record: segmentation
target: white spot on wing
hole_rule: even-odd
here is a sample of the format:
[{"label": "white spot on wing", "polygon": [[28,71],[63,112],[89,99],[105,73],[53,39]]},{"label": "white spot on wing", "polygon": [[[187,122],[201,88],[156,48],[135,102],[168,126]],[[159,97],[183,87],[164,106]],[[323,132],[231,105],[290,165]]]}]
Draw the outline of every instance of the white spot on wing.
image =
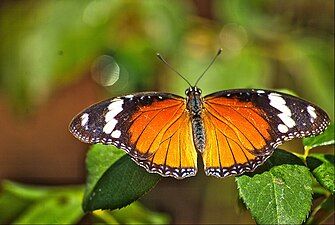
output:
[{"label": "white spot on wing", "polygon": [[109,111],[105,116],[105,120],[107,123],[113,119],[114,119],[115,116],[123,110],[122,106],[123,104],[123,100],[118,100],[116,101],[112,101],[112,102],[108,107]]},{"label": "white spot on wing", "polygon": [[123,109],[122,106],[124,102],[122,99],[114,99],[108,107],[108,111],[105,116],[105,120],[106,124],[103,129],[103,132],[107,134],[110,134],[113,130],[118,121],[115,118],[115,116],[119,114]]},{"label": "white spot on wing", "polygon": [[308,107],[307,105],[307,111],[312,118],[311,119],[312,121],[311,122],[313,123],[317,116],[315,112],[315,108],[314,107],[309,105]]},{"label": "white spot on wing", "polygon": [[289,116],[288,115],[284,113],[280,113],[279,115],[278,113],[278,116],[284,123],[287,127],[292,128],[296,125],[295,121]]},{"label": "white spot on wing", "polygon": [[113,119],[107,123],[106,124],[103,128],[103,132],[107,134],[110,134],[113,130],[118,121],[114,119]]},{"label": "white spot on wing", "polygon": [[282,97],[275,93],[272,93],[268,95],[268,97],[270,101],[270,105],[279,110],[282,112],[284,112],[288,114],[292,114],[291,113],[290,109],[286,106],[286,102]]},{"label": "white spot on wing", "polygon": [[262,90],[257,90],[257,93],[262,94],[266,92]]},{"label": "white spot on wing", "polygon": [[126,95],[125,98],[130,98],[130,99],[134,97],[134,95],[133,95],[129,94],[131,95]]},{"label": "white spot on wing", "polygon": [[279,132],[283,133],[287,133],[288,131],[288,127],[283,124],[279,124],[277,128],[278,128]]},{"label": "white spot on wing", "polygon": [[[286,101],[282,98],[280,94],[274,93],[270,93],[268,96],[270,103],[271,106],[277,109],[281,112],[278,116],[282,121],[285,125],[283,125],[287,128],[292,128],[296,125],[295,121],[291,118],[292,114],[291,110],[290,110],[286,104]],[[282,128],[282,130],[284,130],[283,126],[281,126]],[[285,131],[284,133],[286,133]]]},{"label": "white spot on wing", "polygon": [[85,113],[81,116],[81,125],[84,126],[88,123],[89,118],[89,114]]},{"label": "white spot on wing", "polygon": [[114,130],[111,134],[112,137],[115,138],[119,138],[121,135],[121,131],[119,130]]}]

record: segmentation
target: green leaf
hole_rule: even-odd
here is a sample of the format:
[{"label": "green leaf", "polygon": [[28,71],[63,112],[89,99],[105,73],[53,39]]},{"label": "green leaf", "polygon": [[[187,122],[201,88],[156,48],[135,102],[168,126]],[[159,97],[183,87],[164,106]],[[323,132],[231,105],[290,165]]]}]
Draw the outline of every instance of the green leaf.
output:
[{"label": "green leaf", "polygon": [[169,224],[170,220],[169,216],[167,214],[155,212],[148,209],[138,202],[134,202],[128,206],[121,209],[112,211],[106,210],[97,210],[92,213],[97,223],[93,224],[99,224],[103,223],[108,224]]},{"label": "green leaf", "polygon": [[304,138],[303,141],[305,148],[310,148],[308,149],[314,148],[320,146],[331,145],[335,143],[334,134],[334,123],[330,124],[332,125],[329,125],[325,132],[315,137]]},{"label": "green leaf", "polygon": [[151,211],[146,208],[141,204],[138,202],[136,202],[120,210],[116,210],[112,212],[112,214],[120,224],[151,224],[169,224],[170,220],[168,216],[165,214]]},{"label": "green leaf", "polygon": [[30,203],[30,201],[21,199],[11,193],[7,192],[2,192],[0,198],[0,224],[8,224],[27,207]]},{"label": "green leaf", "polygon": [[334,194],[335,193],[334,182],[334,165],[330,163],[323,163],[322,165],[318,167],[312,172],[315,177],[319,182],[322,186],[326,188]]},{"label": "green leaf", "polygon": [[71,188],[63,189],[59,191],[50,192],[46,197],[36,202],[27,209],[18,219],[13,222],[13,224],[72,224],[77,222],[83,215],[80,205],[81,205],[82,193],[82,187],[78,188]]},{"label": "green leaf", "polygon": [[0,224],[8,224],[18,215],[23,212],[26,207],[30,204],[31,204],[31,201],[19,198],[19,197],[7,191],[3,190],[0,196]]},{"label": "green leaf", "polygon": [[84,198],[85,199],[91,194],[96,184],[103,175],[106,170],[114,163],[122,157],[125,153],[125,152],[113,146],[109,145],[96,144],[91,147],[87,155],[86,162],[86,166],[88,171],[88,175]]},{"label": "green leaf", "polygon": [[335,192],[334,177],[335,179],[334,162],[334,155],[314,154],[312,154],[306,158],[307,166],[311,169],[312,173],[318,182],[324,187],[334,194]]},{"label": "green leaf", "polygon": [[[67,187],[59,186],[53,187],[26,185],[8,181],[3,181],[0,199],[0,224],[18,223],[33,224],[47,224],[60,223],[67,224],[76,223],[83,215],[81,207],[83,188],[74,186]],[[170,218],[164,214],[151,211],[147,209],[139,203],[135,203],[121,210],[109,211],[95,211],[93,215],[98,220],[107,224],[126,224],[133,223],[158,224],[167,224]],[[99,152],[96,154],[103,158],[104,153]],[[101,147],[110,151],[110,148]],[[97,146],[91,149],[99,149]],[[108,160],[102,161],[102,164]]]},{"label": "green leaf", "polygon": [[30,186],[17,183],[9,181],[3,181],[1,185],[1,189],[2,189],[0,197],[0,224],[8,223],[11,221],[27,209],[31,204],[47,195],[49,191],[48,188]]},{"label": "green leaf", "polygon": [[312,170],[313,170],[319,166],[323,163],[330,163],[334,164],[335,162],[335,160],[334,155],[330,154],[312,153],[314,154],[310,154],[306,159],[307,166]]},{"label": "green leaf", "polygon": [[87,160],[87,165],[89,173],[89,177],[87,189],[83,202],[83,208],[85,212],[100,209],[114,209],[121,208],[131,203],[139,198],[147,192],[160,180],[161,176],[149,173],[143,168],[134,163],[128,155],[122,156],[118,148],[107,146],[97,145],[89,152]]},{"label": "green leaf", "polygon": [[53,188],[47,187],[43,187],[30,185],[26,185],[10,181],[4,181],[2,184],[4,190],[9,192],[18,197],[22,199],[29,200],[37,200],[47,195],[52,189]]},{"label": "green leaf", "polygon": [[257,223],[262,224],[299,224],[303,222],[310,210],[312,202],[312,178],[307,167],[298,165],[280,165],[272,168],[268,171],[261,174],[257,174],[252,177],[245,175],[236,178],[240,196],[246,204]]},{"label": "green leaf", "polygon": [[35,224],[40,223],[44,224],[59,223],[64,223],[68,224],[77,222],[83,215],[80,205],[81,203],[83,189],[81,186],[59,187],[45,187],[19,184],[14,182],[6,181],[2,185],[2,192],[0,198],[0,223],[16,223]]}]

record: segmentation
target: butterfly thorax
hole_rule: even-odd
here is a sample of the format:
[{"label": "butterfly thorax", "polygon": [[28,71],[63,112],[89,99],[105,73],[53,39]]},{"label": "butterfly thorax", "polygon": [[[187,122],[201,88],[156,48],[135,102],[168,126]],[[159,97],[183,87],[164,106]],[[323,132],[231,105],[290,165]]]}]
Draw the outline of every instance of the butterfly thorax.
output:
[{"label": "butterfly thorax", "polygon": [[192,130],[194,143],[195,147],[198,151],[202,153],[204,151],[205,147],[205,130],[202,117],[203,106],[202,104],[201,91],[199,88],[195,87],[191,87],[186,90],[187,100],[187,109],[190,114],[192,126]]}]

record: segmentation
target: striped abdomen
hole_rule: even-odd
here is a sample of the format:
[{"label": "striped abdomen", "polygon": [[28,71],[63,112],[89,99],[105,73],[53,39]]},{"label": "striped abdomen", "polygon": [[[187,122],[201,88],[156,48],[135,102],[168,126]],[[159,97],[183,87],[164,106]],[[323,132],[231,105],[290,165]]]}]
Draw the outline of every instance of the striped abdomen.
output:
[{"label": "striped abdomen", "polygon": [[206,143],[205,136],[205,131],[203,122],[201,117],[200,116],[196,116],[192,118],[192,124],[193,138],[195,146],[195,147],[198,151],[202,153],[204,151],[205,147],[205,141]]}]

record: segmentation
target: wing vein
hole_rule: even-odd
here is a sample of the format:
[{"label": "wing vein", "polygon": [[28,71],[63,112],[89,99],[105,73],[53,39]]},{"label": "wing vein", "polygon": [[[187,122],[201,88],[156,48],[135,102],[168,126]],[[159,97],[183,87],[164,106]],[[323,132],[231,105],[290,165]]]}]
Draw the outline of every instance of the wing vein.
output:
[{"label": "wing vein", "polygon": [[178,143],[179,157],[180,157],[179,160],[179,169],[181,169],[182,161],[181,147],[180,138],[180,132],[178,132]]},{"label": "wing vein", "polygon": [[[229,123],[228,125],[228,123],[223,121],[223,120],[219,118],[211,112],[208,110],[207,110],[211,115],[217,119],[231,128],[232,128],[232,126],[235,127],[246,139],[254,149],[256,149],[254,145],[252,143],[247,137],[237,126],[232,123],[233,122],[228,121]],[[214,111],[220,115],[217,110],[210,105],[208,103],[208,106],[214,110]],[[238,135],[234,129],[232,129],[238,138],[239,139]],[[230,124],[232,125],[231,127]],[[241,140],[240,141],[241,143]]]},{"label": "wing vein", "polygon": [[220,168],[222,168],[221,160],[220,151],[219,145],[218,138],[216,130],[216,127],[214,130],[216,139],[217,147],[219,162]]},{"label": "wing vein", "polygon": [[[164,135],[169,128],[179,120],[183,113],[180,113],[182,114],[170,124],[164,132],[163,135],[164,137]],[[149,147],[146,152],[147,153],[150,149],[152,145],[160,133],[162,129],[166,128],[164,127],[158,132],[157,133],[155,137],[152,141]],[[172,117],[174,117],[179,110],[182,106],[182,104],[174,113]]]},{"label": "wing vein", "polygon": [[230,144],[227,137],[225,135],[226,141],[227,143],[232,156],[234,160],[234,164],[237,164],[234,153],[233,152]]},{"label": "wing vein", "polygon": [[[258,129],[249,119],[239,112],[234,108],[232,106],[232,109],[236,112],[242,117],[250,124],[253,126],[256,131],[260,134],[263,139],[264,139],[265,143],[267,143],[267,140],[263,135]],[[258,116],[260,114],[258,114],[253,110]]]},{"label": "wing vein", "polygon": [[[208,103],[215,105],[224,106],[233,108],[233,106],[226,104],[221,104],[214,102],[210,102],[210,100],[207,100],[207,103],[205,102],[207,104],[210,104]],[[251,106],[243,106],[246,108],[255,108],[257,107]]]},{"label": "wing vein", "polygon": [[156,119],[156,116],[163,110],[159,110],[150,120],[143,129],[140,134],[137,138],[135,142],[134,141],[134,146],[136,146],[138,141],[148,126],[154,119],[155,117]]},{"label": "wing vein", "polygon": [[[176,129],[176,130],[172,135],[168,137],[164,140],[160,143],[162,143],[168,140],[169,138],[174,136],[175,134],[179,129],[184,121],[179,125],[178,129]],[[183,114],[178,118],[178,119],[173,122],[175,122],[180,119],[180,118]],[[164,135],[165,134],[167,130],[164,132],[163,137]],[[186,117],[184,120],[185,120],[188,118]]]},{"label": "wing vein", "polygon": [[[276,130],[271,123],[272,122],[268,122],[272,120],[264,113],[262,114],[258,114],[265,120],[266,120],[271,128],[272,131],[275,131]],[[258,113],[253,109],[251,110],[256,113]]]},{"label": "wing vein", "polygon": [[169,150],[170,148],[171,139],[170,137],[169,142],[166,150],[164,162],[164,167],[163,165],[165,171],[167,159]]},{"label": "wing vein", "polygon": [[[222,131],[218,128],[214,128],[216,129],[225,137],[227,142],[228,142],[227,139],[231,140],[232,141],[239,146],[243,153],[244,153],[244,151],[243,149],[247,150],[246,149],[245,147],[244,149],[244,147],[239,144],[241,143],[239,143],[233,139],[232,139],[225,135],[223,131]],[[209,120],[212,124],[214,127],[214,123],[213,123],[211,118],[209,116]],[[246,156],[247,160],[248,160],[248,159]]]},{"label": "wing vein", "polygon": [[144,110],[142,109],[139,110],[139,112],[146,112],[155,111],[159,109],[160,110],[166,109],[169,108],[175,107],[179,105],[182,105],[184,103],[180,103],[172,105],[165,107],[157,108]]}]

